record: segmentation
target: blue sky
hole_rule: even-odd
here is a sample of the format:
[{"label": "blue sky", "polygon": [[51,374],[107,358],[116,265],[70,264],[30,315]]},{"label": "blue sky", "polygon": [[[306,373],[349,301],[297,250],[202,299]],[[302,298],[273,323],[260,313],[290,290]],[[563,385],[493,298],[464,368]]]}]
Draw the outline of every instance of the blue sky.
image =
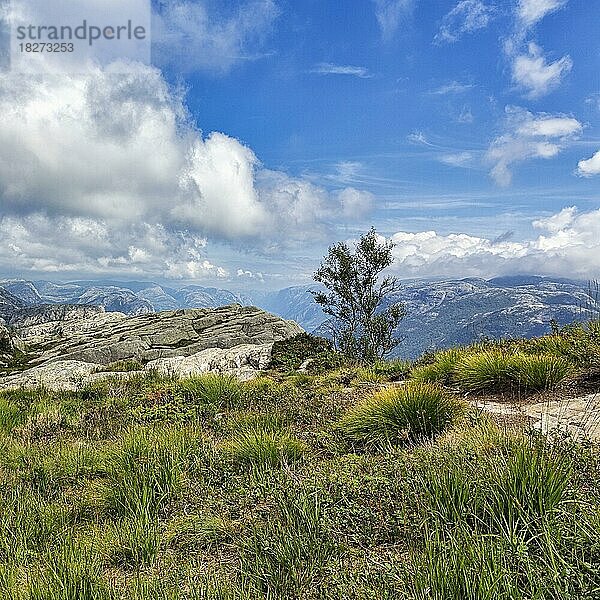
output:
[{"label": "blue sky", "polygon": [[[399,276],[484,276],[521,272],[583,277],[600,276],[600,47],[597,41],[600,3],[580,0],[331,0],[162,1],[154,4],[154,67],[134,66],[129,76],[111,73],[110,65],[71,77],[32,79],[28,95],[12,73],[3,74],[0,167],[1,230],[0,269],[4,275],[63,279],[108,275],[220,285],[224,287],[278,287],[307,281],[330,242],[353,238],[372,225],[397,243],[394,270]],[[56,152],[57,160],[45,160],[27,139],[39,139],[51,118],[46,153]],[[102,96],[102,103],[90,100],[90,88]],[[24,157],[16,169],[8,154]]]}]

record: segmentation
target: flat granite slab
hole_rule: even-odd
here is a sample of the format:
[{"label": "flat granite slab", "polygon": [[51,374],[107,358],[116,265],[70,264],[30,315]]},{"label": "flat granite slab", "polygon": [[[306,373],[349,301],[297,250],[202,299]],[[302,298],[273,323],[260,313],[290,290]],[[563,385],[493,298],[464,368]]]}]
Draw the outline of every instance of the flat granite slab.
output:
[{"label": "flat granite slab", "polygon": [[588,440],[594,442],[600,442],[600,392],[584,396],[572,398],[564,398],[531,404],[516,404],[482,401],[477,401],[472,404],[486,413],[525,419],[530,423],[533,428],[551,434],[563,432],[567,433],[577,440]]}]

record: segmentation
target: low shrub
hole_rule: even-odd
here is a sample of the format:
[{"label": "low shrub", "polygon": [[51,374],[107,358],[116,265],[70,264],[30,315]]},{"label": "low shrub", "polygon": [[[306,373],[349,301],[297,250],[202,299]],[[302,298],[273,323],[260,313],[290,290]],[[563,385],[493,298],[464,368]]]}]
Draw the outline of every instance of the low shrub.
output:
[{"label": "low shrub", "polygon": [[298,370],[305,361],[311,359],[307,370],[311,373],[316,374],[339,367],[343,364],[344,360],[341,354],[335,351],[331,342],[327,339],[311,335],[306,333],[302,333],[286,340],[278,341],[273,344],[270,368],[280,371],[287,372]]},{"label": "low shrub", "polygon": [[286,391],[286,387],[269,377],[258,377],[242,384],[242,393],[245,403],[256,405],[268,405],[280,399]]},{"label": "low shrub", "polygon": [[361,442],[393,442],[431,436],[444,430],[462,411],[462,404],[443,389],[432,384],[415,381],[409,381],[404,385],[387,389],[374,393],[349,411],[339,424],[339,428],[344,435],[354,441]]}]

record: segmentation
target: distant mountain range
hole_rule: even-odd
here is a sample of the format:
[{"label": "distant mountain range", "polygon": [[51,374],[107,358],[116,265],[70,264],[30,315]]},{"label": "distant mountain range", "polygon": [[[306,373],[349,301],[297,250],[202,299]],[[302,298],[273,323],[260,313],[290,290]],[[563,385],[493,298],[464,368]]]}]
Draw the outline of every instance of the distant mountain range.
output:
[{"label": "distant mountain range", "polygon": [[[518,276],[487,280],[472,278],[458,280],[436,281],[416,280],[404,282],[402,289],[390,302],[405,302],[407,316],[396,332],[404,337],[404,343],[395,351],[398,356],[414,358],[426,351],[471,342],[481,338],[530,337],[548,333],[552,319],[563,325],[590,315],[590,295],[587,283],[561,279]],[[109,312],[121,312],[131,315],[185,308],[211,308],[230,304],[253,305],[285,318],[296,321],[307,331],[321,333],[324,316],[309,291],[317,286],[295,286],[272,292],[258,291],[243,293],[192,285],[176,289],[149,282],[97,281],[80,281],[58,284],[46,281],[0,280],[0,317],[5,319],[16,311],[27,307],[51,304],[97,305]]]}]

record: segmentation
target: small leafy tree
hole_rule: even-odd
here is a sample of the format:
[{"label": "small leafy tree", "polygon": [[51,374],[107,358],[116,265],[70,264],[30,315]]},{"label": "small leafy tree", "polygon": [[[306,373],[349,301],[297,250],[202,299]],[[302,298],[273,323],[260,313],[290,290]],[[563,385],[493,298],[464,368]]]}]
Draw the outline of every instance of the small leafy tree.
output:
[{"label": "small leafy tree", "polygon": [[386,357],[402,340],[393,333],[405,314],[404,306],[400,303],[392,303],[385,307],[385,303],[400,287],[396,277],[386,276],[380,282],[380,274],[393,263],[392,251],[394,244],[390,241],[380,241],[374,229],[362,236],[353,251],[344,241],[329,247],[328,253],[313,278],[328,290],[312,292],[315,300],[330,317],[328,323],[335,347],[350,358],[362,362],[370,362]]}]

